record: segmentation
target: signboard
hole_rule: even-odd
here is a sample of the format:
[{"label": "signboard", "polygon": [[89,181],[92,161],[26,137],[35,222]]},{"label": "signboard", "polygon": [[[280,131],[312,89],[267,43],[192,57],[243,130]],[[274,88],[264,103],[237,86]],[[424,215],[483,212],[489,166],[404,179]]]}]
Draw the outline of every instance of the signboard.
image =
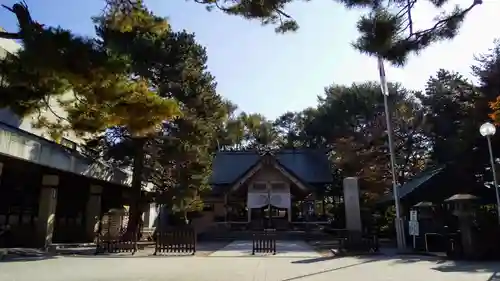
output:
[{"label": "signboard", "polygon": [[419,222],[417,221],[412,221],[414,220],[410,221],[409,222],[409,234],[412,236],[418,236],[419,234]]},{"label": "signboard", "polygon": [[417,221],[418,219],[418,214],[417,210],[411,210],[410,213],[410,221]]}]

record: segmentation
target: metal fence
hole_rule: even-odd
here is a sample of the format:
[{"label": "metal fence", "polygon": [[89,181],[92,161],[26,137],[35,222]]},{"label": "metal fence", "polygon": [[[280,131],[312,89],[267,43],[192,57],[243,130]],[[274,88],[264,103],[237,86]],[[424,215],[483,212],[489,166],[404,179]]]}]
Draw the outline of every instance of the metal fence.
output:
[{"label": "metal fence", "polygon": [[252,236],[252,255],[255,255],[255,253],[269,253],[276,254],[276,234],[275,230],[265,230],[262,232],[254,232]]}]

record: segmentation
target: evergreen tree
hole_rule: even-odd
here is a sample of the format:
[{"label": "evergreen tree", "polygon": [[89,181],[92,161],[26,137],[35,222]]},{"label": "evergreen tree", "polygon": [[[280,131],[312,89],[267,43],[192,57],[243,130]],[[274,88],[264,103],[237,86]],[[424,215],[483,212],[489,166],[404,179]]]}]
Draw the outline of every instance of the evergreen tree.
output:
[{"label": "evergreen tree", "polygon": [[[129,225],[130,233],[134,233],[139,220],[144,156],[143,149],[146,141],[157,136],[163,122],[174,119],[181,113],[175,98],[161,94],[163,85],[151,78],[154,74],[147,64],[155,64],[154,58],[143,55],[165,44],[160,37],[170,32],[168,23],[163,19],[153,15],[141,3],[137,3],[133,10],[121,14],[118,7],[109,7],[109,13],[96,19],[97,39],[90,39],[77,36],[69,31],[51,27],[38,29],[29,36],[22,37],[23,47],[16,55],[9,56],[1,62],[2,76],[6,82],[0,89],[0,105],[8,107],[23,116],[39,110],[51,111],[49,99],[56,98],[66,113],[53,120],[45,118],[41,114],[36,122],[37,126],[48,128],[54,137],[60,136],[63,131],[72,130],[82,135],[95,137],[100,143],[111,144],[119,143],[133,162],[131,217]],[[184,54],[174,53],[171,57],[182,60]],[[73,98],[67,99],[68,93],[72,94]]]},{"label": "evergreen tree", "polygon": [[[498,79],[500,76],[500,41],[496,40],[494,43],[494,47],[487,53],[481,55],[476,58],[477,64],[472,67],[475,76],[479,81],[479,86],[480,90],[488,101],[490,102],[489,107],[490,117],[496,124],[500,124],[500,79]],[[483,110],[484,108],[479,109]]]},{"label": "evergreen tree", "polygon": [[[368,10],[370,11],[359,19],[357,26],[360,36],[357,41],[353,43],[354,47],[362,52],[372,56],[380,56],[397,66],[404,65],[409,54],[419,52],[434,43],[442,40],[451,39],[457,35],[466,15],[476,6],[482,4],[482,0],[473,0],[470,6],[463,8],[457,6],[451,11],[444,11],[444,7],[449,4],[453,4],[453,0],[335,0],[348,8]],[[276,25],[276,32],[283,33],[297,30],[299,26],[290,14],[286,13],[286,6],[295,1],[287,0],[193,0],[196,2],[205,5],[208,10],[218,9],[230,15],[241,16],[248,19],[256,19],[265,25],[269,24]],[[16,14],[20,28],[18,33],[1,32],[0,37],[7,38],[24,38],[33,35],[41,26],[32,20],[26,6],[18,3],[11,8],[6,7]],[[417,28],[414,24],[412,14],[417,6],[423,3],[431,3],[437,11],[435,22],[424,28]],[[141,0],[105,0],[109,6],[120,6],[120,13],[126,13],[132,11]]]},{"label": "evergreen tree", "polygon": [[[335,0],[347,8],[352,9],[368,10],[369,12],[361,17],[357,24],[357,28],[360,33],[359,39],[353,44],[356,49],[371,56],[381,56],[393,64],[399,66],[404,65],[410,53],[417,53],[434,43],[442,40],[454,38],[458,33],[460,26],[468,12],[478,5],[482,4],[482,0],[473,0],[470,6],[463,8],[456,6],[450,12],[442,9],[448,4],[453,4],[453,0]],[[276,25],[276,32],[282,33],[290,31],[296,31],[300,26],[286,10],[286,6],[295,1],[289,0],[246,0],[236,1],[214,0],[193,0],[199,3],[205,4],[209,10],[216,8],[221,10],[228,14],[240,16],[249,19],[259,19],[263,25],[270,24]],[[417,28],[414,24],[412,14],[418,5],[428,3],[433,5],[437,11],[434,23],[424,28]]]}]

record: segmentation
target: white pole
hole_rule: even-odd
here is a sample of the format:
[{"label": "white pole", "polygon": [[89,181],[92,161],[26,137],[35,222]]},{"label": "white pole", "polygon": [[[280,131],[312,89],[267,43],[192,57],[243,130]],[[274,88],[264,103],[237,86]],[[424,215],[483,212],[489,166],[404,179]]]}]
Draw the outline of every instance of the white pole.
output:
[{"label": "white pole", "polygon": [[497,210],[497,214],[499,225],[500,223],[500,198],[499,194],[497,177],[496,172],[495,165],[492,148],[490,135],[486,135],[487,139],[489,151],[489,153],[491,165],[493,176],[494,185],[496,196]]},{"label": "white pole", "polygon": [[388,94],[389,96],[388,84],[386,78],[384,64],[382,57],[378,57],[378,63],[382,93],[384,97],[384,102],[386,121],[388,139],[388,143],[390,156],[392,178],[393,188],[393,194],[395,203],[396,215],[395,227],[396,229],[397,241],[398,249],[401,250],[405,249],[406,247],[403,222],[401,216],[400,202],[399,191],[396,176],[396,162],[393,141],[393,134],[389,108],[388,103]]}]

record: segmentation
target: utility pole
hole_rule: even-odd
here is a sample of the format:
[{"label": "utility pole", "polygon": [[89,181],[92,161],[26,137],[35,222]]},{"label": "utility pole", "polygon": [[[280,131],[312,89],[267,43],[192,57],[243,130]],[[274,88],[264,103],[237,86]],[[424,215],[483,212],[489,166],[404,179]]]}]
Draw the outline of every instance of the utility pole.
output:
[{"label": "utility pole", "polygon": [[393,191],[396,213],[395,230],[396,228],[397,241],[398,249],[403,251],[406,247],[406,238],[405,238],[403,221],[401,215],[400,201],[399,192],[399,188],[397,183],[396,174],[396,160],[394,148],[393,133],[389,107],[388,100],[389,92],[388,85],[385,73],[385,69],[383,59],[382,57],[378,57],[378,64],[380,79],[382,94],[383,94],[385,111],[388,140],[391,168]]}]

